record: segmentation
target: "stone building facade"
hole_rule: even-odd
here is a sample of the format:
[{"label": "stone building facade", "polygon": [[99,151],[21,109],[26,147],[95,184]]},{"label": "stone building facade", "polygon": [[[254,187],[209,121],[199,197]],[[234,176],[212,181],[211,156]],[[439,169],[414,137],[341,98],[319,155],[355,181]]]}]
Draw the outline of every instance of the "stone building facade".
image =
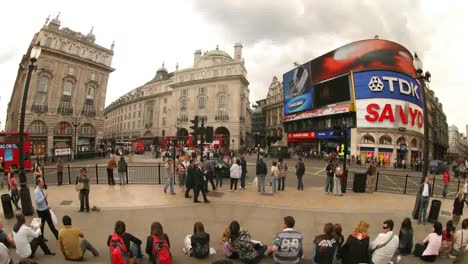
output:
[{"label": "stone building facade", "polygon": [[145,84],[132,90],[106,107],[105,138],[113,143],[143,136],[150,137],[179,136],[188,136],[190,132],[191,121],[197,115],[204,119],[205,126],[213,126],[215,135],[223,135],[223,146],[236,149],[247,144],[251,128],[251,113],[249,97],[249,83],[246,77],[247,73],[242,55],[242,46],[239,42],[234,45],[234,58],[218,48],[202,53],[200,49],[195,51],[193,67],[180,70],[177,65],[175,71],[170,72],[163,66],[157,70],[155,77]]},{"label": "stone building facade", "polygon": [[449,127],[449,143],[448,156],[453,159],[464,158],[468,157],[468,140],[467,136],[462,133],[460,133],[457,126],[453,125]]},{"label": "stone building facade", "polygon": [[60,29],[60,21],[58,17],[51,20],[47,19],[45,25],[34,36],[27,52],[21,61],[11,98],[8,105],[6,131],[17,131],[19,127],[19,115],[32,45],[37,44],[41,45],[41,54],[36,63],[37,67],[31,78],[27,102],[25,121],[25,128],[30,134],[33,156],[54,156],[57,150],[62,150],[62,153],[78,153],[84,156],[93,154],[96,147],[103,136],[104,124],[104,106],[109,74],[114,70],[111,66],[114,50],[105,48],[95,43],[96,38],[92,31],[85,35],[65,27]]}]

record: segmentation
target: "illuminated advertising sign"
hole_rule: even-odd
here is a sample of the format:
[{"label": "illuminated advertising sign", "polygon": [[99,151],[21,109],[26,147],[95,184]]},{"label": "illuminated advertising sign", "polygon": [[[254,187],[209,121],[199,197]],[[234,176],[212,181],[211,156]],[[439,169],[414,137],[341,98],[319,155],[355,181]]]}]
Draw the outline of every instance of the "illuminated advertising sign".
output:
[{"label": "illuminated advertising sign", "polygon": [[354,84],[356,99],[356,109],[357,127],[386,128],[405,129],[414,131],[422,134],[424,124],[423,113],[423,109],[421,89],[417,81],[405,74],[391,71],[367,71],[363,72],[354,73]]},{"label": "illuminated advertising sign", "polygon": [[313,107],[312,89],[312,85],[310,81],[310,67],[308,63],[306,63],[288,72],[283,75],[284,106],[284,115],[309,110]]},{"label": "illuminated advertising sign", "polygon": [[285,122],[298,120],[302,119],[311,118],[330,115],[345,113],[349,112],[350,110],[350,104],[348,103],[340,103],[342,104],[329,105],[318,109],[314,109],[307,111],[283,116],[283,121]]},{"label": "illuminated advertising sign", "polygon": [[[323,130],[319,131],[301,132],[288,133],[288,141],[291,142],[297,141],[301,141],[305,139],[338,139],[343,138],[343,135],[340,135],[340,134],[333,130]],[[348,128],[347,138],[350,138],[351,132]]]}]

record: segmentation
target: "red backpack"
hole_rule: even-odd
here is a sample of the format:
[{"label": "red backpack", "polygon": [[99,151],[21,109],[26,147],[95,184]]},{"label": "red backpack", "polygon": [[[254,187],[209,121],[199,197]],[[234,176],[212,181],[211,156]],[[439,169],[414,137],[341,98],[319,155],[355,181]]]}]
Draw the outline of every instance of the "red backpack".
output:
[{"label": "red backpack", "polygon": [[120,236],[115,233],[113,233],[110,240],[109,245],[111,260],[112,264],[128,264],[130,259],[126,246],[123,240]]},{"label": "red backpack", "polygon": [[153,242],[153,250],[152,248],[153,262],[155,264],[172,264],[172,259],[169,246],[166,240],[159,240],[157,236],[153,235],[152,234]]}]

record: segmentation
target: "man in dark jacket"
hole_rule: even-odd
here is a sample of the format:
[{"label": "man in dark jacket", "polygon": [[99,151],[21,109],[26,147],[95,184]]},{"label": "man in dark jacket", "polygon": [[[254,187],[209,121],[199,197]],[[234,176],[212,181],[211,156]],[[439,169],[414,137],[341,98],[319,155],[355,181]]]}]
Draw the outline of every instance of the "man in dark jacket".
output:
[{"label": "man in dark jacket", "polygon": [[260,192],[265,192],[265,180],[267,173],[267,168],[266,164],[263,160],[261,156],[257,162],[256,166],[257,184],[258,188],[257,191]]},{"label": "man in dark jacket", "polygon": [[206,177],[206,180],[204,185],[205,191],[206,192],[208,192],[208,187],[210,181],[212,188],[213,191],[217,190],[214,182],[214,177],[216,160],[212,159],[212,160],[207,159],[203,164],[204,173]]},{"label": "man in dark jacket", "polygon": [[426,213],[432,191],[431,186],[429,182],[429,176],[425,176],[425,178],[424,183],[421,184],[419,190],[418,195],[420,195],[420,207],[418,215],[418,224],[421,224],[421,220],[425,225],[426,223]]},{"label": "man in dark jacket", "polygon": [[241,170],[242,168],[241,177],[241,189],[245,190],[245,182],[247,170],[247,164],[244,156],[241,156],[240,161],[241,159]]},{"label": "man in dark jacket", "polygon": [[302,160],[302,158],[299,158],[297,163],[296,166],[296,174],[298,181],[298,185],[297,189],[299,190],[303,190],[303,179],[302,181],[303,176],[305,173],[305,166]]},{"label": "man in dark jacket", "polygon": [[191,198],[189,195],[189,191],[194,188],[195,169],[195,161],[193,158],[191,161],[190,159],[190,164],[187,169],[186,189],[185,194],[185,198]]},{"label": "man in dark jacket", "polygon": [[334,171],[335,169],[333,160],[330,160],[329,163],[326,168],[326,175],[327,173],[326,181],[326,193],[332,193],[333,191],[333,181]]},{"label": "man in dark jacket", "polygon": [[195,167],[194,178],[194,203],[200,203],[200,201],[198,201],[198,196],[200,192],[202,193],[203,197],[205,203],[209,203],[209,202],[206,197],[206,193],[204,189],[204,177],[203,164],[202,162],[198,162],[197,166]]}]

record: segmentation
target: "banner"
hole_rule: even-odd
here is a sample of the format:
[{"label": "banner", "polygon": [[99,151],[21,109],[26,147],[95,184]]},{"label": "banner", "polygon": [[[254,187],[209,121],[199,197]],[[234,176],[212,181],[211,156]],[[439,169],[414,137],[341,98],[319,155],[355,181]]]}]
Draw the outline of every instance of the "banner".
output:
[{"label": "banner", "polygon": [[306,63],[288,72],[283,75],[284,108],[284,113],[285,115],[293,113],[298,112],[304,111],[312,109],[313,105],[312,90],[312,85],[310,79],[310,67],[308,63]]},{"label": "banner", "polygon": [[58,156],[71,155],[71,149],[69,148],[63,148],[61,149],[55,149],[55,156]]},{"label": "banner", "polygon": [[299,113],[288,115],[284,115],[283,118],[283,122],[293,121],[303,119],[322,116],[344,113],[350,112],[350,104],[348,103],[342,103],[340,104],[330,105],[317,109],[315,109]]}]

